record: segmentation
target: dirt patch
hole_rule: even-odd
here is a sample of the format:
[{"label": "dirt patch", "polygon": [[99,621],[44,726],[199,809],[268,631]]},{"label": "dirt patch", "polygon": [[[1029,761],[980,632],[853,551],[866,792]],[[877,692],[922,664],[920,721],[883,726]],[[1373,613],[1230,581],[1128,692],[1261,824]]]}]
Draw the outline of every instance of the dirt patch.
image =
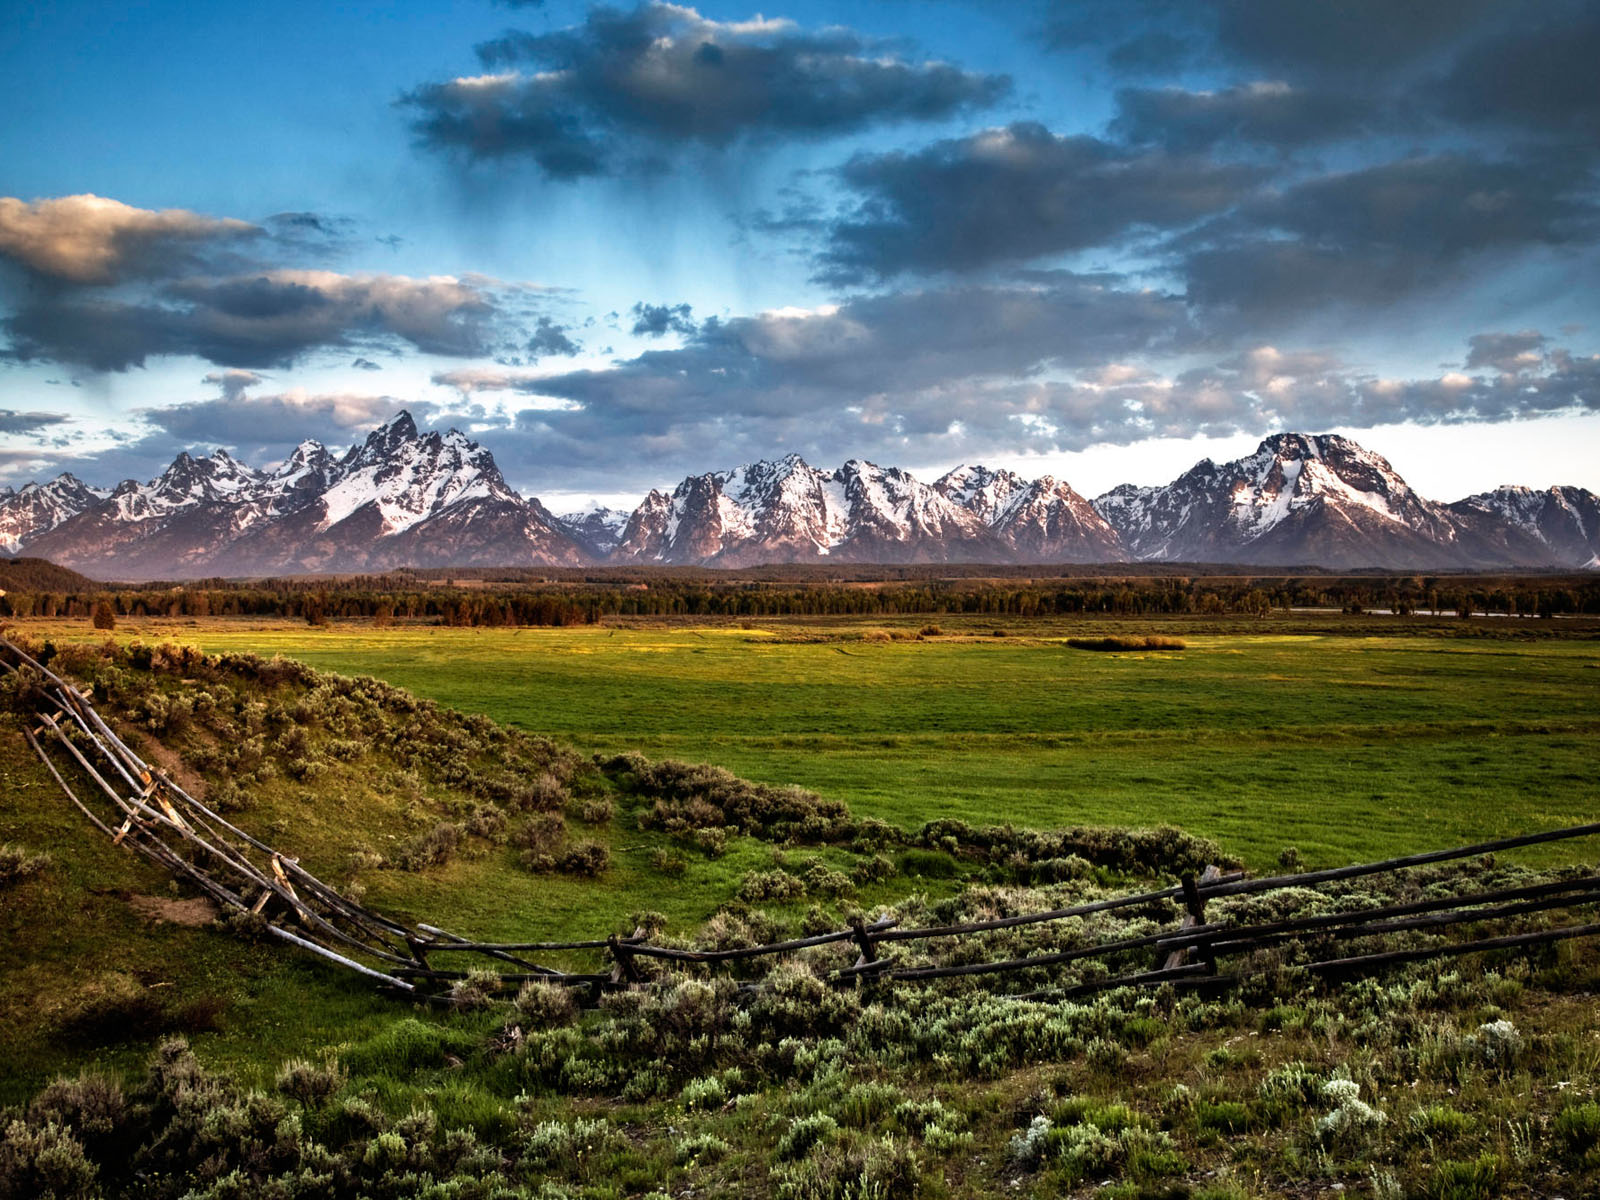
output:
[{"label": "dirt patch", "polygon": [[151,764],[160,768],[181,788],[191,796],[202,801],[206,800],[207,788],[205,780],[184,762],[180,755],[169,748],[148,738],[140,750]]},{"label": "dirt patch", "polygon": [[148,919],[175,923],[192,927],[205,926],[218,917],[219,911],[211,901],[203,897],[197,897],[185,900],[141,894],[134,894],[127,897],[128,904],[138,913]]}]

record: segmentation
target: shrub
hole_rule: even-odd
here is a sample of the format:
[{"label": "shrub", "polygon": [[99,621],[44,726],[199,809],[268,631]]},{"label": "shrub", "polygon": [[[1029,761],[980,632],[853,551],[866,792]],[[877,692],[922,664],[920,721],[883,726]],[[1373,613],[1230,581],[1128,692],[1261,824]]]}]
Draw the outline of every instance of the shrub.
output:
[{"label": "shrub", "polygon": [[538,1028],[555,1028],[569,1025],[577,1020],[578,1007],[570,990],[566,987],[540,980],[530,980],[522,985],[514,1001],[515,1008],[530,1024]]},{"label": "shrub", "polygon": [[412,838],[397,854],[395,864],[408,871],[417,871],[447,863],[460,847],[467,831],[464,824],[441,821],[431,829]]},{"label": "shrub", "polygon": [[1333,1109],[1318,1120],[1315,1129],[1325,1143],[1353,1154],[1363,1150],[1367,1141],[1386,1121],[1386,1115],[1359,1099],[1360,1084],[1348,1079],[1332,1079],[1323,1085],[1323,1095],[1334,1104]]},{"label": "shrub", "polygon": [[752,903],[793,900],[805,896],[806,886],[801,879],[777,867],[769,871],[751,871],[744,874],[736,891],[739,899]]},{"label": "shrub", "polygon": [[794,1161],[807,1155],[817,1146],[834,1138],[839,1128],[837,1121],[826,1113],[815,1113],[795,1118],[781,1137],[776,1148],[776,1157],[782,1161]]},{"label": "shrub", "polygon": [[580,820],[588,824],[602,824],[611,820],[614,814],[614,805],[610,797],[597,797],[581,801],[577,814]]},{"label": "shrub", "polygon": [[1074,649],[1106,652],[1152,650],[1165,650],[1180,651],[1186,649],[1186,643],[1178,638],[1158,636],[1107,636],[1098,638],[1073,637],[1067,639],[1067,645]]},{"label": "shrub", "polygon": [[689,1111],[719,1108],[726,1101],[726,1093],[722,1081],[714,1076],[710,1076],[692,1080],[684,1086],[680,1098],[685,1110]]},{"label": "shrub", "polygon": [[283,1064],[274,1081],[275,1090],[297,1101],[305,1108],[321,1107],[344,1083],[344,1076],[335,1063],[317,1065],[302,1059],[290,1059]]},{"label": "shrub", "polygon": [[463,978],[453,982],[450,989],[450,1001],[453,1008],[464,1011],[479,1010],[490,1007],[500,986],[499,973],[487,968],[473,968]]},{"label": "shrub", "polygon": [[114,630],[116,623],[115,611],[107,598],[100,598],[95,604],[93,609],[92,620],[93,627],[98,630]]},{"label": "shrub", "polygon": [[0,845],[0,888],[9,887],[46,869],[52,861],[47,853],[31,854],[24,848],[18,845],[7,843]]},{"label": "shrub", "polygon": [[82,1144],[65,1129],[53,1122],[34,1127],[21,1120],[12,1120],[0,1134],[0,1195],[17,1198],[49,1197],[53,1200],[89,1200],[101,1194],[97,1184],[98,1168],[87,1158]]},{"label": "shrub", "polygon": [[1552,1130],[1558,1151],[1565,1160],[1589,1167],[1600,1167],[1600,1103],[1590,1101],[1585,1103],[1566,1108],[1555,1119]]},{"label": "shrub", "polygon": [[562,808],[569,798],[566,789],[561,780],[551,773],[545,771],[516,788],[510,798],[513,807],[522,812],[553,812]]},{"label": "shrub", "polygon": [[717,1161],[726,1156],[730,1148],[727,1142],[709,1133],[703,1133],[680,1139],[674,1145],[674,1159],[678,1166],[690,1167],[701,1162],[709,1163]]},{"label": "shrub", "polygon": [[1503,1171],[1501,1160],[1493,1153],[1486,1153],[1473,1160],[1467,1161],[1451,1160],[1440,1162],[1435,1169],[1426,1194],[1430,1200],[1491,1200],[1502,1195],[1501,1182]]},{"label": "shrub", "polygon": [[557,859],[557,869],[563,872],[588,877],[597,877],[605,872],[610,864],[610,851],[605,845],[592,841],[582,841],[569,846]]},{"label": "shrub", "polygon": [[672,876],[681,876],[687,869],[687,860],[680,854],[663,847],[657,847],[651,851],[650,861],[652,868],[660,873]]},{"label": "shrub", "polygon": [[831,1145],[819,1148],[801,1162],[779,1164],[773,1171],[774,1193],[779,1200],[912,1200],[920,1192],[922,1180],[920,1162],[911,1145],[889,1138],[878,1140],[856,1140],[841,1146]]}]

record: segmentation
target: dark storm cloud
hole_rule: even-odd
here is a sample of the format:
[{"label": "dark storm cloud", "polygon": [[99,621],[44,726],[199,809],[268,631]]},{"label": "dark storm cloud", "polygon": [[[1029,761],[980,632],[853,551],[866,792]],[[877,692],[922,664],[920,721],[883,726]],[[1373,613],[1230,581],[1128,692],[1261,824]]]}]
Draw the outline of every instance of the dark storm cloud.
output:
[{"label": "dark storm cloud", "polygon": [[1155,151],[1132,151],[1096,137],[1057,135],[1038,123],[1019,123],[933,144],[919,151],[856,156],[840,170],[841,179],[863,199],[853,213],[832,226],[820,263],[822,277],[839,283],[884,277],[907,271],[967,270],[1116,243],[1137,232],[1184,227],[1236,204],[1264,175],[1259,168]]},{"label": "dark storm cloud", "polygon": [[547,316],[540,316],[538,320],[534,333],[528,343],[528,351],[536,357],[558,356],[571,357],[581,352],[581,345],[568,336],[569,331],[568,327],[557,324]]},{"label": "dark storm cloud", "polygon": [[104,371],[125,370],[160,355],[189,354],[223,365],[252,368],[285,365],[318,348],[405,344],[427,353],[460,356],[484,354],[490,349],[499,313],[495,297],[483,283],[444,278],[417,279],[391,275],[342,275],[331,272],[278,270],[234,278],[197,278],[177,281],[136,302],[89,296],[49,294],[29,298],[3,324],[11,339],[8,356],[22,360],[50,360],[73,363]]},{"label": "dark storm cloud", "polygon": [[1600,213],[1583,170],[1565,158],[1490,162],[1465,154],[1446,154],[1405,160],[1313,179],[1256,200],[1178,243],[1189,248],[1183,267],[1190,299],[1202,308],[1225,308],[1261,318],[1298,313],[1329,303],[1385,307],[1427,290],[1456,285],[1464,271],[1482,261],[1496,262],[1536,248],[1592,245]]},{"label": "dark storm cloud", "polygon": [[656,337],[671,333],[692,336],[698,327],[693,319],[691,306],[687,303],[654,305],[640,302],[634,305],[630,312],[635,319],[631,331],[634,335]]},{"label": "dark storm cloud", "polygon": [[51,427],[65,423],[68,419],[66,415],[35,411],[23,411],[0,409],[0,434],[21,436],[41,433]]},{"label": "dark storm cloud", "polygon": [[1173,87],[1124,89],[1116,93],[1119,113],[1111,125],[1112,133],[1134,144],[1159,144],[1178,152],[1201,152],[1221,143],[1254,144],[1283,150],[1355,136],[1375,122],[1383,107],[1372,98],[1273,81],[1244,84],[1213,91],[1196,91]]},{"label": "dark storm cloud", "polygon": [[741,139],[813,139],[853,132],[881,122],[941,118],[993,102],[1010,89],[1007,77],[971,73],[946,63],[909,61],[892,48],[839,28],[811,34],[784,20],[712,21],[687,8],[657,2],[627,12],[598,6],[581,25],[550,34],[509,33],[477,48],[488,74],[421,86],[402,98],[416,113],[414,127],[423,145],[480,159],[526,156],[551,178],[568,179],[621,169],[658,147],[691,143],[721,147]]},{"label": "dark storm cloud", "polygon": [[[1327,76],[1362,79],[1436,61],[1487,25],[1504,26],[1519,20],[1527,8],[1482,0],[1340,0],[1336,3],[1295,3],[1282,0],[1059,0],[1046,24],[1046,41],[1059,48],[1097,47],[1106,51],[1110,65],[1131,71],[1170,71],[1200,63],[1288,73],[1296,77]],[[1558,0],[1549,0],[1550,7],[1572,8]]]},{"label": "dark storm cloud", "polygon": [[1543,136],[1578,137],[1591,157],[1600,149],[1600,12],[1600,5],[1518,6],[1516,26],[1479,39],[1455,62],[1432,95],[1442,111],[1463,121],[1522,129]]}]

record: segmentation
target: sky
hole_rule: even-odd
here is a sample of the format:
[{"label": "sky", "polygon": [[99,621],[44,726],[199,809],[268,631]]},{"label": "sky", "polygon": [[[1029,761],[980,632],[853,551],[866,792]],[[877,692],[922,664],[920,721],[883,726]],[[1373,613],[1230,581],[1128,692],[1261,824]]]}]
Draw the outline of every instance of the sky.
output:
[{"label": "sky", "polygon": [[510,484],[561,511],[591,500],[626,505],[687,475],[796,452],[818,467],[860,457],[932,478],[961,461],[1057,475],[1091,496],[1122,482],[1164,484],[1202,457],[1236,458],[1273,431],[1341,432],[1384,454],[1423,495],[1447,501],[1505,483],[1600,485],[1600,6],[1583,0],[1050,0],[598,6],[560,1],[224,5],[29,3],[0,25],[0,344],[0,485],[71,472],[96,485],[155,477],[179,451],[223,448],[257,467],[280,461],[307,436],[339,449],[405,408],[426,428],[458,427],[490,448]]}]

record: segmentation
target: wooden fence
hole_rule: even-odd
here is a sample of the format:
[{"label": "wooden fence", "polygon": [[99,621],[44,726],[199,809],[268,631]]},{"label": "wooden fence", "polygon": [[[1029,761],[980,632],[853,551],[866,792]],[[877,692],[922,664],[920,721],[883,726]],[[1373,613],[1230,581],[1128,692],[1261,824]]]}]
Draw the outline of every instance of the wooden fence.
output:
[{"label": "wooden fence", "polygon": [[[1319,976],[1342,976],[1430,958],[1533,945],[1600,934],[1591,908],[1600,901],[1600,874],[1252,924],[1207,920],[1213,900],[1399,873],[1421,866],[1464,860],[1520,847],[1600,835],[1600,822],[1339,868],[1255,879],[1211,867],[1172,886],[1039,912],[957,924],[904,928],[889,915],[806,937],[757,946],[693,949],[650,944],[644,932],[570,941],[488,942],[470,939],[432,925],[401,923],[344,896],[287,856],[235,826],[132,751],[81,692],[6,638],[0,638],[0,665],[13,675],[28,710],[23,734],[72,803],[107,837],[187,881],[221,908],[281,939],[403,994],[445,1000],[451,985],[469,975],[455,955],[490,961],[505,988],[535,979],[582,989],[591,996],[649,981],[648,962],[711,968],[828,945],[853,946],[856,962],[833,970],[831,980],[841,986],[1017,974],[1092,960],[1104,964],[1104,975],[1020,994],[1028,999],[1067,997],[1124,986],[1229,987],[1249,974],[1221,964],[1295,941],[1307,951],[1303,968]],[[906,962],[888,951],[901,944],[976,938],[1001,930],[1087,917],[1123,909],[1180,914],[1177,923],[1156,932],[1015,957],[947,965]],[[1402,934],[1428,935],[1425,943],[1345,955],[1332,953],[1338,942]],[[576,973],[534,961],[529,955],[579,952],[600,955],[598,970]],[[1567,923],[1507,933],[1505,924],[1521,916],[1560,910]],[[1147,968],[1112,972],[1141,951],[1151,957]],[[1474,926],[1474,936],[1454,939],[1441,936],[1455,926]]]}]

